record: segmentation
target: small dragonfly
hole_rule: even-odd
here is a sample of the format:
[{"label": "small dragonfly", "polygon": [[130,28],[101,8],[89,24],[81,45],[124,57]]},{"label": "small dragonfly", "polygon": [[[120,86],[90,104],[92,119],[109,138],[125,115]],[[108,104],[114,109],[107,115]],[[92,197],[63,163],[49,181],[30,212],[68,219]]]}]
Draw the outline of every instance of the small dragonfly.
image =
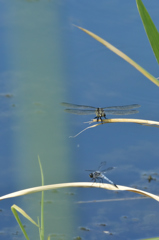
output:
[{"label": "small dragonfly", "polygon": [[107,178],[107,177],[103,174],[110,170],[114,169],[114,167],[110,167],[104,170],[100,171],[100,169],[104,167],[106,165],[106,161],[103,162],[102,161],[97,170],[87,170],[85,171],[90,171],[91,173],[89,175],[90,178],[92,178],[92,181],[96,182],[96,180],[99,180],[99,182],[101,181],[102,183],[104,178],[106,180],[113,185],[118,188],[116,184],[114,184],[111,180]]},{"label": "small dragonfly", "polygon": [[136,104],[121,106],[113,106],[101,108],[97,108],[92,106],[79,105],[63,102],[61,104],[66,107],[68,107],[68,109],[65,109],[66,112],[79,115],[83,115],[96,114],[96,116],[97,122],[100,118],[102,122],[102,118],[103,116],[106,120],[106,116],[107,114],[116,115],[125,115],[134,114],[140,112],[137,110],[132,110],[132,109],[141,107],[139,106],[141,105]]}]

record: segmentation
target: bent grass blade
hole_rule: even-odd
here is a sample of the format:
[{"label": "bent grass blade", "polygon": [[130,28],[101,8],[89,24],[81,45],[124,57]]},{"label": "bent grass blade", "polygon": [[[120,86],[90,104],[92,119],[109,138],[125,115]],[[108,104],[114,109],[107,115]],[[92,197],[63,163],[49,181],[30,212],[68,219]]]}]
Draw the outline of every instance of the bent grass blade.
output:
[{"label": "bent grass blade", "polygon": [[122,58],[134,67],[145,76],[155,84],[158,86],[159,86],[159,81],[153,76],[138,64],[134,61],[121,51],[119,50],[108,42],[97,35],[81,27],[74,25],[75,26],[83,31],[98,41],[109,49]]},{"label": "bent grass blade", "polygon": [[141,0],[136,0],[137,7],[143,24],[144,28],[148,38],[153,51],[155,56],[158,63],[159,65],[159,35],[158,31],[155,26],[149,14]]},{"label": "bent grass blade", "polygon": [[11,209],[14,215],[14,216],[16,219],[26,239],[29,240],[29,238],[21,221],[17,212],[18,212],[31,222],[33,224],[39,228],[41,227],[22,209],[16,205],[14,205],[16,204],[12,205]]},{"label": "bent grass blade", "polygon": [[[81,134],[83,132],[91,128],[98,127],[96,126],[102,125],[108,123],[118,123],[122,122],[133,123],[139,124],[144,126],[157,127],[159,128],[159,122],[157,121],[148,120],[140,119],[131,119],[125,118],[127,119],[120,118],[116,118],[118,119],[112,118],[114,119],[102,119],[102,122],[99,121],[101,121],[99,118],[98,122],[100,123],[95,124],[84,129],[75,135],[73,136],[69,136],[69,138],[74,138]],[[87,122],[90,124],[98,121],[96,119],[92,119],[94,120]]]},{"label": "bent grass blade", "polygon": [[96,187],[94,188],[99,188],[116,191],[128,191],[140,194],[150,198],[152,198],[157,201],[159,201],[159,196],[137,189],[125,186],[117,185],[118,189],[113,185],[112,184],[98,183],[84,182],[74,182],[72,183],[67,183],[55,184],[43,186],[36,187],[23,190],[11,193],[0,197],[0,200],[21,196],[38,192],[43,191],[55,189],[70,187],[78,187],[89,188]]},{"label": "bent grass blade", "polygon": [[74,138],[81,134],[83,132],[90,128],[96,127],[97,126],[102,124],[100,123],[98,124],[96,124],[88,127],[84,129],[75,135],[73,136],[69,136],[69,138]]},{"label": "bent grass blade", "polygon": [[[118,123],[122,122],[133,123],[140,124],[146,126],[148,126],[159,127],[159,122],[157,121],[148,120],[142,119],[131,119],[125,118],[127,119],[121,118],[114,119],[116,118],[112,119],[104,119],[102,120],[102,124],[107,123]],[[94,119],[93,118],[93,122],[95,122],[98,120]]]}]

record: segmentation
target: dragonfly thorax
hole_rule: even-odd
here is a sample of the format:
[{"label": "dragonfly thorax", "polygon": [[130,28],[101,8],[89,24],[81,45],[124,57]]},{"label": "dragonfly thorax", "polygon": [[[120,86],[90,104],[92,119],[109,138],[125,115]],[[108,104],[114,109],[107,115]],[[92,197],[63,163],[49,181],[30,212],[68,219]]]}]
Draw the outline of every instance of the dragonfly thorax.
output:
[{"label": "dragonfly thorax", "polygon": [[101,172],[100,171],[97,171],[93,172],[89,174],[90,178],[95,179],[101,176]]},{"label": "dragonfly thorax", "polygon": [[103,108],[97,108],[95,112],[97,117],[101,118],[102,117],[106,117],[106,116],[105,112]]}]

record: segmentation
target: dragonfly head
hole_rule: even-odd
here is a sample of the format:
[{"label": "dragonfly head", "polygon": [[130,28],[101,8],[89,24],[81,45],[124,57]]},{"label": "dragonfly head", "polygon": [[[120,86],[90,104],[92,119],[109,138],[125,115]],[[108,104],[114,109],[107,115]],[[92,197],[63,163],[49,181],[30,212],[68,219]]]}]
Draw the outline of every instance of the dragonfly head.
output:
[{"label": "dragonfly head", "polygon": [[93,173],[90,173],[89,176],[91,178],[93,178]]}]

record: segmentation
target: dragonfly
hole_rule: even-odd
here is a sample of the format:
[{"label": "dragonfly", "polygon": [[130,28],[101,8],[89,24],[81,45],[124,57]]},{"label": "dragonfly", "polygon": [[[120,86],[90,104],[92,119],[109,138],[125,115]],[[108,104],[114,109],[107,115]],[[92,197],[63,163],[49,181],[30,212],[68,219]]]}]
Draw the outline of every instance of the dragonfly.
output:
[{"label": "dragonfly", "polygon": [[101,171],[99,170],[102,168],[106,165],[106,161],[102,162],[101,162],[97,170],[85,170],[91,172],[89,175],[89,176],[92,180],[92,181],[96,182],[98,180],[103,183],[103,179],[104,179],[106,180],[117,188],[118,188],[116,184],[115,184],[103,174],[107,173],[106,172],[111,170],[115,168],[116,167],[110,167]]},{"label": "dragonfly", "polygon": [[121,106],[113,106],[101,108],[98,108],[91,106],[80,105],[63,102],[60,104],[68,108],[64,110],[66,112],[79,115],[83,115],[96,114],[96,118],[98,122],[99,118],[102,122],[102,118],[105,118],[106,120],[106,116],[107,114],[116,115],[124,115],[135,114],[139,112],[138,110],[134,110],[134,108],[138,108],[141,106],[138,104],[127,105]]}]

